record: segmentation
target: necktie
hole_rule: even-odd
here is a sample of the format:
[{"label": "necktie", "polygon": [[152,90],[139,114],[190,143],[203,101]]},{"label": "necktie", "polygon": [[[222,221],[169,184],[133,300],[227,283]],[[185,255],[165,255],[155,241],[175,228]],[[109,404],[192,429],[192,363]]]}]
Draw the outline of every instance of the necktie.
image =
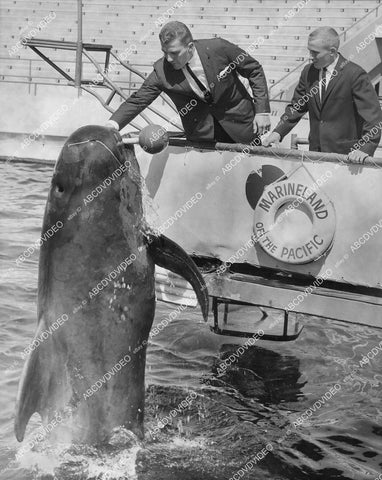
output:
[{"label": "necktie", "polygon": [[327,85],[326,81],[327,83],[326,75],[327,69],[325,66],[322,70],[321,85],[321,103],[322,105],[325,96]]},{"label": "necktie", "polygon": [[197,77],[190,67],[188,63],[187,62],[186,67],[187,71],[189,72],[191,76],[194,80],[202,92],[205,100],[208,104],[212,103],[212,96],[211,94],[206,88],[203,84]]}]

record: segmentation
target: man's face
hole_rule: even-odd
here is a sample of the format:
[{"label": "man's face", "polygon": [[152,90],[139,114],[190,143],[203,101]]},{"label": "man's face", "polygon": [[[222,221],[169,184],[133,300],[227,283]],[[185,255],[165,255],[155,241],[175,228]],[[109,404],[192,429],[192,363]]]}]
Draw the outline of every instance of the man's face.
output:
[{"label": "man's face", "polygon": [[184,44],[177,38],[166,44],[161,43],[161,47],[165,57],[168,62],[172,65],[174,69],[179,70],[183,68],[189,61],[192,58],[194,50],[194,46],[193,42],[189,42],[188,44]]},{"label": "man's face", "polygon": [[315,68],[320,69],[326,67],[331,63],[332,63],[335,57],[336,53],[336,48],[332,47],[327,47],[321,39],[317,38],[313,40],[308,40],[308,48],[312,62]]}]

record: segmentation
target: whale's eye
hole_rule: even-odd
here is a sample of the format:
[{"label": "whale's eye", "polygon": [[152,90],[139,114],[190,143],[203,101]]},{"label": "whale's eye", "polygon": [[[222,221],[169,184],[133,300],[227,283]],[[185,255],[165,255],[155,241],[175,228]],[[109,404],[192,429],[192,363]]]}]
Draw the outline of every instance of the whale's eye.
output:
[{"label": "whale's eye", "polygon": [[55,189],[56,192],[59,193],[63,193],[64,191],[64,189],[62,185],[63,184],[57,183]]}]

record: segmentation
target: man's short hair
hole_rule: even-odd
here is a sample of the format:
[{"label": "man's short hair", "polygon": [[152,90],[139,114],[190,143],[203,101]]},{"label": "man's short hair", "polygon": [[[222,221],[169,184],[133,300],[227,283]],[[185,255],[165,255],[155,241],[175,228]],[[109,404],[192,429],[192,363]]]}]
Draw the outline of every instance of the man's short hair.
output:
[{"label": "man's short hair", "polygon": [[340,40],[339,36],[335,29],[331,27],[320,27],[309,34],[309,39],[312,40],[320,39],[324,47],[328,49],[334,47],[337,49],[339,48]]},{"label": "man's short hair", "polygon": [[170,21],[163,26],[159,34],[159,38],[161,43],[165,45],[176,39],[178,39],[185,45],[193,41],[192,35],[189,29],[186,25],[181,22],[177,21]]}]

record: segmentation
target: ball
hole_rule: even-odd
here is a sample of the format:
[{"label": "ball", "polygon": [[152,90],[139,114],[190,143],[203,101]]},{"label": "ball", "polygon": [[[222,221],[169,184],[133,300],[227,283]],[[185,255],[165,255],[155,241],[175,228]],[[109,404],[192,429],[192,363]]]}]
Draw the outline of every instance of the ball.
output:
[{"label": "ball", "polygon": [[158,153],[168,146],[169,139],[167,131],[162,127],[158,125],[148,125],[142,129],[139,135],[139,144],[142,148],[142,149],[151,154]]}]

